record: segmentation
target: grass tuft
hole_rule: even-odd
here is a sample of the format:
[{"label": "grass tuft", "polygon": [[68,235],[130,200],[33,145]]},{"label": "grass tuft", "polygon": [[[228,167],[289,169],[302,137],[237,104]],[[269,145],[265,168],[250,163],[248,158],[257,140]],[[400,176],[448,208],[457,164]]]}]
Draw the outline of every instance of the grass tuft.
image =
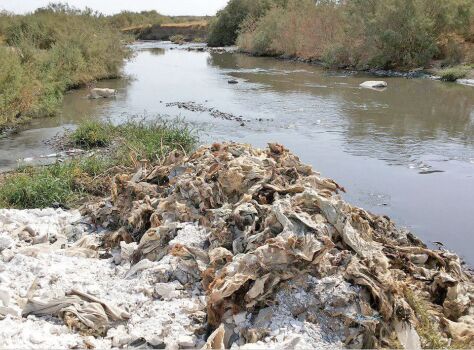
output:
[{"label": "grass tuft", "polygon": [[190,152],[196,143],[197,139],[194,132],[185,124],[179,121],[168,122],[160,120],[150,123],[143,121],[129,121],[123,125],[115,126],[108,122],[87,121],[82,124],[73,132],[69,136],[71,143],[88,149],[112,145],[110,148],[93,156],[88,156],[56,163],[48,166],[20,168],[15,172],[5,176],[0,186],[0,206],[22,209],[39,208],[44,208],[56,205],[74,206],[89,196],[102,196],[109,191],[110,178],[114,173],[109,170],[119,165],[131,167],[135,165],[136,160],[147,159],[150,163],[155,163],[174,150]]},{"label": "grass tuft", "polygon": [[79,127],[72,133],[71,138],[72,143],[76,146],[81,147],[88,149],[98,147],[104,147],[109,145],[111,141],[110,129],[113,128],[111,125],[104,123],[93,121],[86,121],[79,125]]}]

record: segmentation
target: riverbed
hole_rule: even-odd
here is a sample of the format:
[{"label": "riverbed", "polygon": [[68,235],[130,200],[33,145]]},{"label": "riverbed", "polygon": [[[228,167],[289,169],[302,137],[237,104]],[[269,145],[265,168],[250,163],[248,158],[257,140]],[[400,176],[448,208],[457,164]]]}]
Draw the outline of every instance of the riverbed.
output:
[{"label": "riverbed", "polygon": [[[388,88],[382,91],[359,88],[359,83],[375,78],[361,73],[328,71],[309,64],[255,57],[234,53],[213,53],[187,50],[168,43],[142,42],[133,45],[137,55],[123,67],[127,78],[100,82],[96,86],[119,89],[115,99],[88,100],[86,89],[72,91],[66,95],[61,113],[55,118],[35,120],[17,133],[0,140],[0,172],[16,167],[19,159],[38,157],[55,152],[45,141],[87,118],[106,119],[119,123],[132,117],[152,119],[156,118],[183,119],[198,130],[202,143],[229,140],[249,143],[261,147],[274,140],[283,144],[324,175],[334,179],[346,188],[345,200],[376,213],[387,215],[399,224],[408,228],[429,244],[438,240],[462,256],[472,265],[474,261],[474,127],[474,87],[423,79],[387,78]],[[191,102],[200,108],[180,108],[175,102]],[[228,84],[233,78],[238,84]]]}]

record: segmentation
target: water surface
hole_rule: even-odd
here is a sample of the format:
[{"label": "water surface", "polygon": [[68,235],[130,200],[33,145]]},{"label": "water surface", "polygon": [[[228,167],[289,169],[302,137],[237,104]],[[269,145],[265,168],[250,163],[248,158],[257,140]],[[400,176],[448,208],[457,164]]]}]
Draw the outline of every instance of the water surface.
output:
[{"label": "water surface", "polygon": [[[385,91],[378,91],[358,88],[362,81],[374,78],[360,74],[329,72],[307,64],[225,53],[189,52],[165,43],[137,43],[137,56],[124,67],[129,79],[99,82],[99,86],[119,89],[116,99],[87,100],[87,90],[77,90],[66,95],[60,117],[36,120],[24,131],[0,141],[0,169],[5,170],[16,165],[17,159],[38,156],[53,152],[43,141],[86,118],[107,119],[120,122],[132,115],[144,115],[152,120],[157,115],[180,116],[202,130],[201,137],[204,142],[230,140],[249,143],[263,147],[268,142],[277,141],[285,145],[325,176],[333,178],[347,189],[346,199],[373,212],[386,215],[410,229],[427,242],[441,241],[474,264],[474,87],[421,79],[385,78],[389,86]],[[215,118],[208,112],[194,112],[166,106],[167,103],[191,101],[248,119],[244,124]],[[239,80],[239,85],[227,84],[230,78]]]}]

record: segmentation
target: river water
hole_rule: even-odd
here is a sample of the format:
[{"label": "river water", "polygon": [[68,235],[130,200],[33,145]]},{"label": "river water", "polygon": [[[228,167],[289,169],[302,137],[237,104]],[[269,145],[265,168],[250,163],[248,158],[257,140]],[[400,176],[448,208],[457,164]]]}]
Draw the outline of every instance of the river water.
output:
[{"label": "river water", "polygon": [[[104,119],[120,122],[134,115],[153,119],[161,115],[167,118],[181,117],[199,128],[202,142],[230,140],[249,143],[262,147],[273,140],[283,144],[324,175],[334,179],[347,189],[345,198],[352,203],[379,214],[388,215],[400,225],[407,227],[427,242],[439,241],[460,254],[472,265],[474,261],[474,87],[423,79],[385,78],[389,88],[380,91],[358,88],[361,82],[375,78],[358,73],[331,72],[306,64],[266,58],[257,58],[239,54],[198,52],[179,49],[168,43],[148,43],[135,43],[136,55],[123,69],[129,78],[100,82],[98,86],[119,89],[116,99],[88,100],[86,90],[76,90],[66,95],[61,114],[55,118],[36,120],[19,133],[0,140],[0,171],[14,167],[20,158],[35,157],[53,152],[44,141],[87,118]],[[191,101],[206,107],[244,117],[245,123],[213,117],[209,111],[197,112],[166,105],[167,103]],[[237,79],[238,84],[228,84],[228,79]]]}]

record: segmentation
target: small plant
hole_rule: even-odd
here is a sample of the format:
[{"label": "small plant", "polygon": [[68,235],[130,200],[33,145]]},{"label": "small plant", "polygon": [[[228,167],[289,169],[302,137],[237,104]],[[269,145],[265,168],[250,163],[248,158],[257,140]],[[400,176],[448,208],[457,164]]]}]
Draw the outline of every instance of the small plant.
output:
[{"label": "small plant", "polygon": [[87,121],[79,125],[79,126],[71,135],[71,140],[73,144],[79,147],[87,148],[104,147],[109,145],[111,141],[112,137],[111,133],[114,128],[111,124],[107,123],[103,123],[96,121]]},{"label": "small plant", "polygon": [[458,66],[454,67],[445,69],[440,72],[440,76],[442,81],[453,82],[459,79],[465,78],[469,71],[468,67],[461,66]]}]

